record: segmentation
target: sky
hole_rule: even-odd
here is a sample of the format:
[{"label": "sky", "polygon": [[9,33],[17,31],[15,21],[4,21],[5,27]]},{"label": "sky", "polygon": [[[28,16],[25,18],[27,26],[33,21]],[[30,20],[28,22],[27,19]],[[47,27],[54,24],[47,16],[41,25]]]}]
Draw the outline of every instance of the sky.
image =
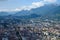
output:
[{"label": "sky", "polygon": [[36,7],[44,6],[46,4],[56,3],[60,3],[60,1],[56,0],[0,0],[0,11],[19,11],[24,9],[25,10],[29,10],[33,8],[38,8]]}]

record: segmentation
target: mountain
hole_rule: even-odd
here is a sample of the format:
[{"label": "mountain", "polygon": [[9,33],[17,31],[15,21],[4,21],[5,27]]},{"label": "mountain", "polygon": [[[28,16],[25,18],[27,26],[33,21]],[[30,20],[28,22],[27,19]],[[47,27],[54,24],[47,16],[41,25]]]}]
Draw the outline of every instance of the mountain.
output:
[{"label": "mountain", "polygon": [[34,14],[44,14],[49,12],[47,11],[51,11],[50,10],[55,8],[57,6],[53,5],[46,5],[41,7],[40,7],[33,9],[32,9],[28,11],[29,10],[24,10],[16,12],[15,16],[27,15]]},{"label": "mountain", "polygon": [[[51,5],[47,5],[33,9],[32,9],[28,11],[29,10],[24,10],[20,11],[13,15],[16,16],[22,16],[26,17],[24,16],[28,17],[31,16],[31,17],[35,15],[33,15],[31,14],[39,15],[41,16],[35,16],[35,17],[39,17],[42,16],[46,18],[60,18],[60,5],[49,4]],[[27,16],[27,15],[28,15],[29,16]],[[33,18],[34,18],[34,17],[33,17]]]},{"label": "mountain", "polygon": [[12,15],[15,16],[22,16],[30,14],[28,10],[21,10],[23,11],[18,11],[14,14]]},{"label": "mountain", "polygon": [[[56,19],[54,18],[60,19],[60,5],[48,4],[50,5],[47,5],[33,9],[29,10],[25,10],[14,12],[0,12],[0,16],[5,16],[9,15],[16,17],[14,16],[19,16],[21,18],[33,18],[40,17],[45,18]],[[12,13],[13,13],[14,14],[12,14]],[[11,13],[11,14],[10,14],[10,13]]]},{"label": "mountain", "polygon": [[0,12],[0,16],[5,16],[10,15],[6,12]]},{"label": "mountain", "polygon": [[56,7],[52,9],[42,16],[49,18],[54,19],[60,19],[60,6],[56,6]]}]

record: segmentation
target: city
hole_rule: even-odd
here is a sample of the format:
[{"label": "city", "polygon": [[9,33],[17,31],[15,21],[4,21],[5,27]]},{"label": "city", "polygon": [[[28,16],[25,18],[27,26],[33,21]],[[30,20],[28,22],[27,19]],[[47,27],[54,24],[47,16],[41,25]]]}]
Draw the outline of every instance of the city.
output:
[{"label": "city", "polygon": [[60,40],[60,0],[0,0],[0,40]]},{"label": "city", "polygon": [[[57,21],[55,20],[53,21],[53,20],[44,19],[44,20],[40,18],[38,19],[36,18],[35,19],[33,18],[33,19],[21,19],[21,20],[20,19],[15,20],[16,18],[14,19],[14,18],[11,19],[9,17],[4,19],[4,18],[0,20],[0,40],[60,40],[60,21]],[[13,20],[12,22],[11,20]],[[22,22],[21,20],[23,20]],[[8,20],[8,21],[7,21]],[[20,21],[19,20],[20,20]],[[19,21],[19,22],[18,21]]]}]

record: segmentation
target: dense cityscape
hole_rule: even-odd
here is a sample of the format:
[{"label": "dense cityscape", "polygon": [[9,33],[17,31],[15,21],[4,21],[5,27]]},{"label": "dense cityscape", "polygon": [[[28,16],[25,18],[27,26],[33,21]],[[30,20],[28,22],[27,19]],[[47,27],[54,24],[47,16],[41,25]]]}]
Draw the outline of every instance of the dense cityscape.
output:
[{"label": "dense cityscape", "polygon": [[60,40],[60,21],[54,20],[45,19],[39,18],[37,18],[33,19],[35,18],[29,19],[23,19],[15,18],[5,17],[7,18],[3,17],[5,18],[0,19],[0,40]]}]

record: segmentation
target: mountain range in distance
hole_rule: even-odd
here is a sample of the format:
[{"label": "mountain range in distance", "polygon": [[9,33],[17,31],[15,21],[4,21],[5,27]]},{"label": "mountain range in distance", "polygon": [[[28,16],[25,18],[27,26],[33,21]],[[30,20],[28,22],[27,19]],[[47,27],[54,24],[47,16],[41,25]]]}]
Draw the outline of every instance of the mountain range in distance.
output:
[{"label": "mountain range in distance", "polygon": [[25,10],[14,12],[2,12],[4,11],[0,12],[0,16],[10,16],[8,15],[13,16],[19,16],[23,17],[21,16],[31,18],[39,17],[43,16],[41,17],[52,18],[56,18],[60,19],[60,5],[49,4],[51,5],[47,5],[33,9],[29,10]]}]

